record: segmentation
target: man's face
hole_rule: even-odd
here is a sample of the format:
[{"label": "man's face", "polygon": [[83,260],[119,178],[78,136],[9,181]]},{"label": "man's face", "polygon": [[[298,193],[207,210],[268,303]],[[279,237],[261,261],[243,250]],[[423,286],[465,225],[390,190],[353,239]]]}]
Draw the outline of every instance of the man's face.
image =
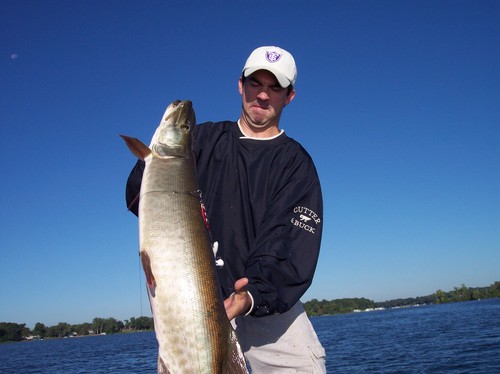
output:
[{"label": "man's face", "polygon": [[244,84],[240,77],[239,88],[242,99],[243,116],[246,124],[256,130],[262,131],[273,127],[277,128],[282,109],[286,105],[291,102],[295,95],[295,91],[288,92],[288,88],[282,88],[273,74],[266,70],[258,70],[245,79]]}]

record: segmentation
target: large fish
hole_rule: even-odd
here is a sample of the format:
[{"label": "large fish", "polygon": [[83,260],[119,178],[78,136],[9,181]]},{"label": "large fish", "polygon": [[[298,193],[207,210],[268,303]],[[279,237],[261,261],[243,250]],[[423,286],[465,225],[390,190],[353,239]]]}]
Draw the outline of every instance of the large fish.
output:
[{"label": "large fish", "polygon": [[195,114],[190,101],[176,101],[169,105],[154,135],[149,148],[138,139],[121,135],[132,152],[146,163],[139,198],[139,233],[141,261],[145,272],[150,303],[153,315],[156,335],[159,344],[158,373],[248,373],[244,357],[234,331],[226,315],[216,274],[215,261],[207,231],[200,209],[200,193],[197,186],[195,163],[191,148],[191,130],[195,123]]}]

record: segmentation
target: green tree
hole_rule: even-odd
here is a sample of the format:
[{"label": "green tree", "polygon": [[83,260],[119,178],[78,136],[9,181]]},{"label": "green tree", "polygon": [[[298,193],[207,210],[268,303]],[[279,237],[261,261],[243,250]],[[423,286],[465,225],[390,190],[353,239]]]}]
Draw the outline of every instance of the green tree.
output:
[{"label": "green tree", "polygon": [[446,293],[440,289],[439,289],[435,292],[434,296],[435,302],[439,304],[441,303],[445,303],[447,298],[446,297]]},{"label": "green tree", "polygon": [[43,323],[37,322],[32,332],[33,334],[34,335],[42,337],[40,338],[44,338],[47,336],[47,332],[48,330],[46,326]]},{"label": "green tree", "polygon": [[21,341],[25,337],[29,335],[29,330],[25,324],[10,323],[6,322],[0,322],[0,342],[13,341]]},{"label": "green tree", "polygon": [[95,334],[100,334],[103,332],[104,324],[104,319],[96,317],[95,317],[92,322],[92,328]]},{"label": "green tree", "polygon": [[48,331],[48,336],[61,338],[62,337],[69,336],[71,332],[71,327],[68,323],[64,322],[59,322],[57,325],[49,327]]},{"label": "green tree", "polygon": [[110,334],[115,333],[121,331],[122,328],[123,330],[123,322],[119,321],[114,318],[108,318],[103,320],[103,330],[106,334]]},{"label": "green tree", "polygon": [[471,299],[472,300],[480,300],[482,298],[482,294],[480,290],[478,289],[474,289],[470,291]]},{"label": "green tree", "polygon": [[141,317],[136,318],[132,317],[130,320],[130,325],[131,329],[142,331],[140,330],[150,330],[154,328],[154,323],[152,318],[150,317],[141,316]]},{"label": "green tree", "polygon": [[79,335],[81,336],[85,335],[89,335],[89,331],[92,330],[92,324],[88,323],[81,323],[83,324],[72,325],[72,331],[76,332],[78,336]]},{"label": "green tree", "polygon": [[467,286],[466,288],[465,284],[462,284],[461,287],[454,287],[454,290],[451,292],[453,296],[454,301],[458,301],[459,302],[463,301],[470,300],[469,292]]},{"label": "green tree", "polygon": [[490,293],[490,297],[497,298],[495,297],[500,297],[500,281],[498,281],[491,285],[490,289],[491,289]]}]

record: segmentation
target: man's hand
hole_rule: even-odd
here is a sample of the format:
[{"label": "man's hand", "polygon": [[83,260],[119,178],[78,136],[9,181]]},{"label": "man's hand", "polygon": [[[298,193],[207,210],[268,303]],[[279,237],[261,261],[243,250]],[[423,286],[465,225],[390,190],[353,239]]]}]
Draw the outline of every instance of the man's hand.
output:
[{"label": "man's hand", "polygon": [[247,313],[252,305],[252,301],[251,297],[246,290],[246,287],[248,283],[248,278],[241,278],[235,282],[235,292],[227,298],[224,302],[225,309],[229,320],[231,320],[240,315]]}]

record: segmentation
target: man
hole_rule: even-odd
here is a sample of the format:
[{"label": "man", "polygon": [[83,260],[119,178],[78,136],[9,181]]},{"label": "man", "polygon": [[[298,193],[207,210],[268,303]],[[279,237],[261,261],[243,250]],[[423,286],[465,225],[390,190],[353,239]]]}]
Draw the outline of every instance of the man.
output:
[{"label": "man", "polygon": [[[282,110],[295,98],[296,65],[291,53],[277,47],[260,47],[253,51],[247,60],[238,83],[242,101],[241,115],[237,122],[204,123],[194,127],[193,134],[199,186],[202,192],[213,239],[218,243],[218,274],[225,300],[226,313],[235,326],[237,334],[253,373],[325,373],[325,352],[319,341],[299,299],[311,284],[319,253],[322,231],[322,201],[321,188],[313,161],[299,143],[287,136],[279,126]],[[144,163],[139,160],[127,181],[127,204],[132,212],[137,214],[137,205],[134,201],[139,192]]]}]

